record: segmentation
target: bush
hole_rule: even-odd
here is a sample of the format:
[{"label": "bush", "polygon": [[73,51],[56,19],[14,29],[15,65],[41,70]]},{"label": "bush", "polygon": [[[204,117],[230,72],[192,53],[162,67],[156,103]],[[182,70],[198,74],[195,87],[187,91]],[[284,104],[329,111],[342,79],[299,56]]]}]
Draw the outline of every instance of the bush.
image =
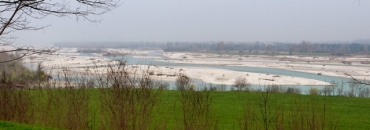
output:
[{"label": "bush", "polygon": [[310,88],[309,90],[309,94],[312,95],[319,95],[319,91],[320,93],[319,89],[315,88]]},{"label": "bush", "polygon": [[217,129],[217,120],[218,122],[217,116],[215,116],[211,108],[212,99],[210,93],[211,95],[211,91],[199,91],[187,90],[181,89],[183,90],[180,90],[181,95],[179,99],[181,108],[182,116],[177,125],[177,128],[181,129],[190,130],[202,130]]},{"label": "bush", "polygon": [[252,86],[248,83],[246,78],[242,76],[238,77],[237,77],[234,82],[234,85],[233,86],[238,90],[236,91],[240,91],[244,90],[249,91],[249,87]]},{"label": "bush", "polygon": [[[50,77],[44,72],[40,63],[37,66],[37,70],[32,71],[22,65],[21,60],[15,60],[10,62],[2,63],[0,65],[0,83],[11,84],[13,85],[8,86],[19,88],[31,87],[32,85],[39,84],[49,79]],[[0,61],[7,60],[11,59],[13,57],[12,54],[2,53],[1,53],[0,57]]]},{"label": "bush", "polygon": [[290,93],[299,94],[301,93],[301,90],[299,88],[289,87],[288,87],[286,91],[286,93]]}]

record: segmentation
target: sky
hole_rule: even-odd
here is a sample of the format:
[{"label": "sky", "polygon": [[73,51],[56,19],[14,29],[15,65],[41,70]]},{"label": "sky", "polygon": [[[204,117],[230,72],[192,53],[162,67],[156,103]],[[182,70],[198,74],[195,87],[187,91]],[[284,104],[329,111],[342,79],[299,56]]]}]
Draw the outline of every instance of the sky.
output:
[{"label": "sky", "polygon": [[304,40],[314,42],[337,41],[349,41],[361,39],[370,39],[370,0],[260,0],[124,0],[122,5],[116,9],[103,15],[94,18],[102,19],[99,23],[92,23],[85,20],[76,20],[74,16],[61,18],[52,16],[41,20],[35,20],[31,21],[33,24],[41,26],[50,24],[51,26],[41,30],[35,31],[23,31],[12,33],[12,35],[18,37],[14,44],[37,45],[51,45],[55,43],[68,42],[170,42],[178,41],[183,42],[204,42],[213,41],[246,42],[258,41],[265,42],[300,42]]}]

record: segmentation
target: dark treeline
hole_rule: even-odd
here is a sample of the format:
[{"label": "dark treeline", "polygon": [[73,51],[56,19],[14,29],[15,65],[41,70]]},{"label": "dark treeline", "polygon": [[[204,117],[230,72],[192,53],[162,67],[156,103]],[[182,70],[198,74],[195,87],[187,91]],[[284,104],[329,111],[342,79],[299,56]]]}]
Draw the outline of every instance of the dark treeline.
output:
[{"label": "dark treeline", "polygon": [[89,48],[124,48],[141,49],[160,49],[164,48],[165,44],[166,43],[156,42],[61,42],[59,43],[55,43],[54,46],[59,47],[70,47]]},{"label": "dark treeline", "polygon": [[294,54],[295,52],[302,53],[328,53],[336,55],[357,54],[369,54],[369,44],[363,43],[312,43],[304,41],[300,43],[282,43],[278,42],[270,43],[262,43],[258,42],[250,43],[234,43],[230,42],[206,43],[166,43],[166,45],[163,49],[166,51],[216,51],[220,52],[225,51],[239,51],[239,53],[258,51],[278,52],[281,51],[289,52],[289,54]]},{"label": "dark treeline", "polygon": [[360,54],[369,54],[369,45],[370,41],[359,41],[340,43],[342,42],[320,43],[312,43],[307,41],[303,41],[299,43],[269,42],[271,43],[255,42],[169,42],[165,43],[157,42],[117,42],[97,43],[93,43],[96,46],[91,46],[92,43],[60,43],[54,45],[60,47],[99,47],[122,48],[145,49],[162,49],[165,51],[181,51],[204,52],[213,51],[213,52],[236,51],[240,53],[256,51],[279,52],[283,51],[285,52],[289,52],[289,54],[300,53],[327,53],[335,55]]}]

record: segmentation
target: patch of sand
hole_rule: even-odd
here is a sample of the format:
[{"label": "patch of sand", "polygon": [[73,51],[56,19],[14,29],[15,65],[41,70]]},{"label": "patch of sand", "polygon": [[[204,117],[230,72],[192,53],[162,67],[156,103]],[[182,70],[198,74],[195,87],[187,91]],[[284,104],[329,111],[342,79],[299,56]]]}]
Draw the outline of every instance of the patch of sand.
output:
[{"label": "patch of sand", "polygon": [[[122,49],[107,49],[109,52],[113,52],[139,54],[133,58],[149,58],[155,60],[176,63],[178,63],[222,65],[231,66],[240,66],[270,68],[274,68],[298,71],[309,73],[349,78],[352,76],[359,79],[369,79],[370,65],[368,64],[361,64],[362,61],[370,61],[370,58],[362,57],[317,57],[285,56],[247,56],[247,57],[210,54],[184,53],[170,52],[165,52],[161,51],[166,58],[164,58],[157,56],[148,56],[149,51]],[[207,83],[210,83],[232,85],[237,77],[241,76],[246,78],[250,84],[263,85],[269,85],[273,84],[278,85],[327,85],[330,83],[311,79],[279,75],[273,75],[258,73],[243,72],[212,68],[186,67],[135,65],[130,65],[131,68],[139,69],[141,73],[148,71],[152,72],[153,78],[161,80],[168,80],[175,81],[178,74],[185,74],[192,78],[201,80]],[[104,67],[107,63],[114,64],[118,64],[118,62],[102,56],[102,54],[95,53],[89,56],[83,56],[77,53],[77,48],[63,48],[55,55],[34,55],[28,58],[24,58],[23,62],[28,63],[35,63],[42,62],[42,65],[47,68],[61,69],[66,68],[76,72],[82,72],[86,71],[86,68],[95,69],[96,72],[105,73],[106,71]],[[346,65],[342,63],[342,61],[351,61],[353,65]]]}]

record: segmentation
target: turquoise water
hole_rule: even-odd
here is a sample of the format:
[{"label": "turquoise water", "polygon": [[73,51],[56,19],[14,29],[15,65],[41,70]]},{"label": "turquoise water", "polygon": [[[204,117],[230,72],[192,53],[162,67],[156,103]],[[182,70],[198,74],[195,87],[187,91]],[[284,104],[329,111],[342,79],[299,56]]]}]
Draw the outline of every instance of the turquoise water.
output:
[{"label": "turquoise water", "polygon": [[[266,74],[277,75],[281,75],[295,77],[299,77],[318,80],[328,82],[335,82],[337,83],[346,82],[351,79],[338,77],[324,75],[320,75],[290,70],[271,68],[256,67],[234,66],[212,65],[202,64],[180,63],[173,63],[161,61],[157,61],[152,59],[146,58],[135,58],[132,56],[117,56],[115,57],[108,57],[114,60],[126,60],[128,65],[133,65],[137,64],[142,65],[168,66],[185,67],[191,67],[212,68],[223,69],[249,73],[249,72]],[[161,54],[163,53],[161,53],[156,51],[152,51],[147,55],[154,56],[159,56],[163,58],[164,60],[169,59]],[[204,86],[209,84],[205,83],[199,80],[194,80],[194,83],[198,86]],[[306,91],[311,87],[304,86],[288,86],[291,87],[299,87],[302,91]],[[85,53],[81,53],[78,55],[83,56],[92,56],[91,54]],[[174,82],[169,82],[170,86],[170,88],[174,88]],[[259,88],[262,86],[257,85],[252,86],[255,88]],[[314,86],[312,87],[321,88],[325,86],[323,86]],[[232,86],[227,86],[228,88],[226,89],[230,90]],[[330,67],[330,64],[326,64],[326,67]],[[35,69],[29,65],[26,65],[30,68]],[[345,85],[345,87],[347,86],[349,85]]]},{"label": "turquoise water", "polygon": [[[199,64],[179,63],[173,63],[161,61],[151,60],[153,59],[141,58],[133,58],[132,56],[128,56],[127,63],[132,65],[135,64],[146,65],[167,66],[176,66],[193,67],[210,68],[214,68],[230,70],[244,72],[249,73],[247,72],[260,73],[267,74],[280,75],[296,77],[300,77],[305,78],[312,79],[329,82],[333,81],[340,82],[350,80],[347,78],[337,77],[324,75],[320,75],[309,73],[302,72],[291,70],[280,69],[274,68],[252,67],[240,66],[231,66],[215,65]],[[329,66],[327,65],[327,67],[331,67]]]},{"label": "turquoise water", "polygon": [[[135,64],[144,65],[166,66],[187,67],[213,68],[231,70],[236,71],[249,73],[248,72],[267,74],[276,75],[280,75],[305,78],[328,82],[343,83],[347,83],[350,79],[346,78],[315,74],[302,72],[291,70],[280,69],[274,68],[252,67],[240,66],[235,66],[213,65],[202,64],[180,63],[173,63],[161,61],[157,61],[152,59],[144,58],[135,58],[131,56],[127,56],[123,58],[121,57],[109,57],[116,60],[120,60],[124,59],[128,61],[126,62],[131,65],[137,65]],[[285,86],[288,87],[297,87],[301,89],[303,93],[307,93],[310,88],[313,87],[321,89],[326,86]],[[163,56],[161,53],[157,52],[153,52],[149,53],[149,55],[154,56],[159,56],[166,60],[168,58]],[[201,86],[205,86],[209,83],[204,83],[200,81],[198,81],[194,83]],[[256,89],[260,89],[260,88],[265,85],[253,85],[252,87]],[[170,87],[171,85],[173,89],[174,82],[170,82]],[[230,90],[232,86],[227,86],[227,90]],[[344,84],[344,87],[348,88],[348,84]],[[330,67],[330,64],[326,64],[326,67]]]}]

